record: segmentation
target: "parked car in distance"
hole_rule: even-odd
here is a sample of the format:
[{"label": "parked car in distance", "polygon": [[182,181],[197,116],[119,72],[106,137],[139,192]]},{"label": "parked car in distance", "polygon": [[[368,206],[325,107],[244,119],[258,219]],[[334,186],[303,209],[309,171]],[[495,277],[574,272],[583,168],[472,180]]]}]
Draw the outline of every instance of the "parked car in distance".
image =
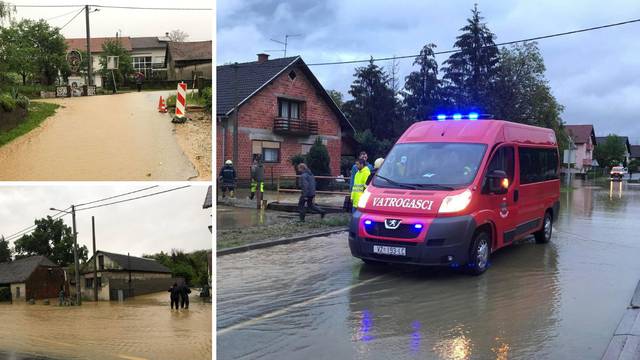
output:
[{"label": "parked car in distance", "polygon": [[622,180],[624,176],[627,172],[625,168],[622,166],[613,166],[610,172],[611,179],[614,180],[618,180],[618,181]]}]

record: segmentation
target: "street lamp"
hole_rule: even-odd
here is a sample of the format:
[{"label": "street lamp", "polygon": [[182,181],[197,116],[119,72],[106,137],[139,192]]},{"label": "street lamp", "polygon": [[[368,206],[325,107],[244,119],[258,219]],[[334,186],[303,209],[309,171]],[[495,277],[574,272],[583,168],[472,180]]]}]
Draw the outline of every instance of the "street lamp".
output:
[{"label": "street lamp", "polygon": [[71,204],[71,212],[66,211],[53,208],[50,208],[51,211],[57,211],[66,213],[72,215],[73,237],[73,246],[74,262],[74,266],[76,289],[76,304],[81,305],[80,281],[78,253],[77,250],[77,236],[76,227],[75,206]]}]

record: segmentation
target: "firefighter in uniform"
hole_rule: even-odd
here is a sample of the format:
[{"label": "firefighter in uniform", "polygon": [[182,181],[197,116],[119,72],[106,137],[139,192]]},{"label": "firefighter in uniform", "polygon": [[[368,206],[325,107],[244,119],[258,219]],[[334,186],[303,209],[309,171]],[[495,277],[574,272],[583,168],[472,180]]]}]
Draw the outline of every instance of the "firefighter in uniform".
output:
[{"label": "firefighter in uniform", "polygon": [[357,207],[360,198],[366,187],[366,182],[370,174],[370,171],[365,159],[360,158],[356,164],[358,170],[354,177],[353,185],[351,195],[351,199],[354,212]]},{"label": "firefighter in uniform", "polygon": [[236,172],[233,166],[233,162],[230,160],[226,160],[224,167],[220,170],[219,179],[222,183],[222,197],[225,198],[228,191],[231,197],[234,197],[235,184],[236,178]]}]

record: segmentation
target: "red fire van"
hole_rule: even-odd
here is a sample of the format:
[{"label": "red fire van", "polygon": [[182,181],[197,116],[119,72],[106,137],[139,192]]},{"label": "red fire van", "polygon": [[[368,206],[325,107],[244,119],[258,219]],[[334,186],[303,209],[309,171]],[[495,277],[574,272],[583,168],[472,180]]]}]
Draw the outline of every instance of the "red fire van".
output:
[{"label": "red fire van", "polygon": [[552,224],[558,217],[560,184],[557,142],[553,131],[549,129],[490,119],[472,113],[467,115],[455,114],[451,116],[439,115],[436,121],[425,121],[413,124],[398,140],[360,199],[350,225],[349,244],[352,254],[367,263],[399,263],[466,268],[471,274],[481,274],[488,268],[492,252],[532,233],[538,243],[548,243],[552,234]]}]

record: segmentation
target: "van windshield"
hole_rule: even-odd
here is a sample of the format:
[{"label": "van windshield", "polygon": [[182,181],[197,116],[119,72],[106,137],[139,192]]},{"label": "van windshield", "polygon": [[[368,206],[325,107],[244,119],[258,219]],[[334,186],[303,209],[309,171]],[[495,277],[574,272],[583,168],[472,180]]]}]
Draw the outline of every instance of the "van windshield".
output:
[{"label": "van windshield", "polygon": [[381,187],[449,190],[469,185],[475,177],[486,149],[486,144],[460,143],[414,143],[396,144],[387,157],[375,177],[373,185]]}]

